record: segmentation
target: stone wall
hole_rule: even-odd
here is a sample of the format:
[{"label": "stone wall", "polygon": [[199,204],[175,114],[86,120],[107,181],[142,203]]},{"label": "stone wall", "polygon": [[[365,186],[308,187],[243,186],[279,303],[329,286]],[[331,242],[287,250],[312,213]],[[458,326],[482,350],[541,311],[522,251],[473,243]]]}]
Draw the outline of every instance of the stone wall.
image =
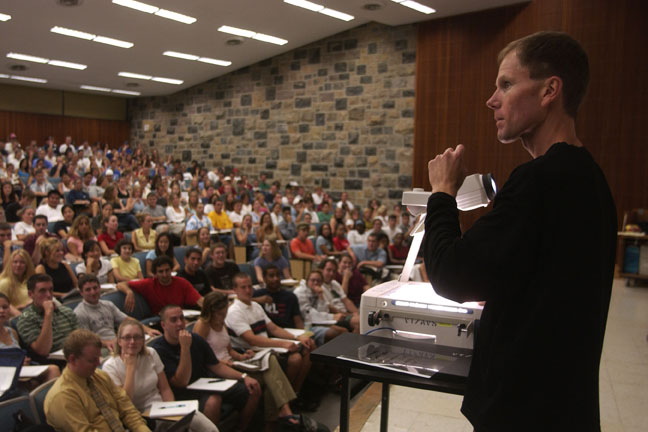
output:
[{"label": "stone wall", "polygon": [[208,167],[236,167],[253,178],[262,172],[284,184],[293,180],[310,188],[318,184],[336,196],[345,189],[351,200],[365,206],[368,199],[375,197],[394,204],[399,200],[402,190],[411,187],[413,146],[416,25],[390,27],[371,23],[247,67],[167,97],[137,98],[130,103],[132,143],[148,148],[156,147],[161,155],[172,154],[186,162],[196,158]]}]

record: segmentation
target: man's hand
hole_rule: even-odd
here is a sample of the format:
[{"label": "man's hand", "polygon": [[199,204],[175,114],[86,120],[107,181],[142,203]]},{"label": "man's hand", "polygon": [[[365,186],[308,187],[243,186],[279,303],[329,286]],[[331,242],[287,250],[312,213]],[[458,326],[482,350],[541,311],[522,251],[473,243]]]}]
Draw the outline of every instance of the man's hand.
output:
[{"label": "man's hand", "polygon": [[135,297],[133,291],[129,291],[126,295],[124,303],[124,307],[126,311],[127,312],[131,312],[134,310],[135,304]]},{"label": "man's hand", "polygon": [[262,295],[264,296],[255,297],[255,301],[258,303],[263,304],[272,304],[273,302],[273,300],[271,296],[267,295]]},{"label": "man's hand", "polygon": [[250,393],[251,394],[259,394],[261,391],[260,385],[259,385],[258,381],[253,378],[249,376],[246,376],[243,381],[246,386],[246,387]]},{"label": "man's hand", "polygon": [[309,350],[313,351],[316,347],[315,342],[309,337],[305,335],[297,336],[297,340],[305,347]]},{"label": "man's hand", "polygon": [[53,314],[55,307],[54,303],[52,300],[48,300],[43,302],[42,306],[44,311],[44,316],[47,317],[51,317]]},{"label": "man's hand", "polygon": [[115,340],[102,340],[102,345],[108,349],[110,353],[113,353],[115,348]]},{"label": "man's hand", "polygon": [[344,313],[337,313],[335,314],[334,315],[334,320],[338,321],[344,318],[347,315]]},{"label": "man's hand", "polygon": [[432,188],[432,192],[443,192],[455,197],[466,176],[466,169],[463,162],[464,145],[459,144],[455,149],[449,148],[442,154],[438,155],[432,160],[428,162],[428,176],[430,184]]},{"label": "man's hand", "polygon": [[189,349],[192,343],[192,338],[191,333],[186,330],[180,330],[178,336],[178,338],[181,349]]},{"label": "man's hand", "polygon": [[242,360],[246,360],[251,358],[254,357],[255,353],[254,351],[250,350],[246,350],[245,353],[241,354],[241,358]]},{"label": "man's hand", "polygon": [[162,334],[157,330],[147,326],[145,326],[144,329],[145,329],[145,333],[151,337],[159,336]]}]

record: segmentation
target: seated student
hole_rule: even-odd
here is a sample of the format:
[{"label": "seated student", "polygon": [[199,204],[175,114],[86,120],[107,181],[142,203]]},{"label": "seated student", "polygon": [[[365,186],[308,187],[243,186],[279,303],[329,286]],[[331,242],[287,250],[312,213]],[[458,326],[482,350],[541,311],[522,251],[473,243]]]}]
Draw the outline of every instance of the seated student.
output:
[{"label": "seated student", "polygon": [[211,244],[210,227],[202,227],[198,230],[197,237],[197,242],[196,246],[201,252],[201,265],[204,269],[211,265]]},{"label": "seated student", "polygon": [[245,246],[246,248],[246,261],[248,261],[254,257],[254,253],[259,251],[252,245],[257,242],[256,235],[253,231],[253,222],[251,214],[245,214],[242,219],[241,226],[234,229],[234,233],[233,238],[236,245]]},{"label": "seated student", "polygon": [[159,233],[168,231],[168,226],[166,223],[166,214],[165,210],[163,206],[157,203],[158,197],[155,191],[151,191],[147,196],[146,200],[147,204],[143,212],[151,216],[153,224],[153,228]]},{"label": "seated student", "polygon": [[324,259],[326,257],[321,255],[316,255],[315,248],[308,237],[309,233],[309,225],[304,223],[305,224],[299,224],[297,228],[297,236],[291,241],[290,246],[293,258],[318,262]]},{"label": "seated student", "polygon": [[[126,319],[120,325],[117,334],[117,340],[113,356],[107,359],[102,368],[110,377],[115,384],[123,389],[139,411],[143,412],[151,408],[153,402],[164,401],[174,401],[175,397],[164,372],[164,367],[157,352],[152,348],[145,345],[146,327],[134,319]],[[196,432],[218,432],[217,428],[205,415],[198,411],[194,415],[189,430]],[[159,428],[163,429],[164,425],[156,423],[156,430]]]},{"label": "seated student", "polygon": [[[78,319],[79,327],[89,330],[98,335],[101,339],[102,345],[107,348],[110,352],[114,352],[116,345],[116,337],[115,330],[128,316],[118,309],[115,304],[109,301],[100,299],[101,293],[101,288],[98,280],[95,276],[89,275],[83,275],[79,281],[79,288],[83,301],[77,305],[74,311]],[[146,327],[145,328],[148,335],[155,336],[161,334],[156,330]]]},{"label": "seated student", "polygon": [[16,244],[14,248],[14,242],[11,238],[11,234],[12,228],[10,224],[5,222],[0,222],[0,269],[4,267],[4,263],[8,262],[10,254],[14,250],[19,248]]},{"label": "seated student", "polygon": [[320,266],[323,278],[322,287],[327,293],[324,298],[330,298],[330,303],[329,308],[330,312],[335,313],[339,312],[345,314],[345,317],[337,324],[346,328],[353,332],[358,333],[360,325],[359,320],[359,313],[357,308],[353,302],[349,299],[339,283],[334,278],[338,268],[338,263],[333,259],[326,259]]},{"label": "seated student", "polygon": [[55,234],[47,232],[48,222],[46,216],[42,215],[34,216],[34,224],[35,232],[27,236],[24,241],[23,248],[32,256],[32,261],[35,266],[39,264],[41,260],[41,241],[47,238],[58,238]]},{"label": "seated student", "polygon": [[379,277],[380,273],[376,273],[372,268],[372,267],[380,269],[386,265],[387,261],[387,254],[385,250],[379,247],[379,237],[377,233],[371,232],[367,238],[367,242],[366,245],[356,246],[352,248],[357,259],[358,260],[357,267],[361,272],[367,271],[375,277]]},{"label": "seated student", "polygon": [[180,238],[184,231],[185,227],[186,213],[184,207],[182,207],[180,200],[180,194],[174,192],[171,196],[170,205],[166,209],[166,219],[168,226],[168,232]]},{"label": "seated student", "polygon": [[254,260],[254,267],[258,281],[263,281],[263,269],[270,264],[280,269],[284,278],[288,279],[292,278],[290,271],[290,264],[282,255],[279,247],[275,241],[267,240],[267,239],[262,242],[261,251],[259,257]]},{"label": "seated student", "polygon": [[98,278],[100,284],[111,283],[115,283],[115,280],[112,266],[109,260],[101,255],[101,250],[99,244],[96,240],[87,240],[83,246],[83,254],[82,254],[84,261],[76,266],[75,270],[78,276],[87,275],[92,275]]},{"label": "seated student", "polygon": [[278,326],[284,328],[293,328],[304,329],[304,323],[300,311],[298,301],[294,293],[281,287],[281,278],[279,269],[273,265],[267,265],[263,271],[263,276],[265,283],[265,288],[254,291],[254,300],[257,300],[263,307],[269,318]]},{"label": "seated student", "polygon": [[148,251],[154,249],[157,236],[157,232],[152,228],[153,220],[151,216],[145,213],[141,213],[137,215],[137,220],[141,227],[133,231],[132,238],[135,252],[142,251]]},{"label": "seated student", "polygon": [[[332,320],[338,323],[347,315],[339,312],[332,313],[330,309],[330,299],[322,287],[323,278],[319,270],[312,270],[307,277],[306,284],[299,286],[293,291],[298,300],[301,313],[306,321],[328,320]],[[318,326],[312,326],[315,342],[319,346],[343,333],[348,332],[348,329],[339,325],[332,325],[328,327]]]},{"label": "seated student", "polygon": [[[227,314],[229,303],[227,295],[217,292],[206,295],[203,309],[193,331],[204,338],[208,343],[219,360],[234,368],[233,361],[243,361],[252,357],[255,352],[248,350],[242,354],[233,349],[230,340],[225,324],[225,318]],[[264,398],[264,404],[266,421],[276,421],[279,416],[280,423],[284,424],[288,423],[297,425],[301,419],[293,414],[289,403],[297,397],[275,356],[271,355],[269,359],[269,367],[265,371],[249,373],[265,387]]]},{"label": "seated student", "polygon": [[21,220],[14,225],[12,236],[16,240],[20,241],[24,241],[29,235],[35,233],[34,221],[34,217],[35,211],[32,207],[26,207],[17,211],[17,215]]},{"label": "seated student", "polygon": [[234,276],[240,272],[238,265],[230,261],[226,261],[227,253],[227,246],[222,243],[216,243],[211,250],[212,251],[211,255],[212,261],[211,265],[206,269],[206,273],[211,285],[212,289],[227,294],[234,294],[232,287],[232,280]]},{"label": "seated student", "polygon": [[54,189],[47,192],[47,200],[44,199],[36,210],[36,215],[42,215],[46,216],[49,222],[57,222],[63,219],[62,210],[63,203],[60,203],[61,196],[58,190]]},{"label": "seated student", "polygon": [[360,304],[361,297],[364,291],[368,290],[370,287],[363,275],[354,267],[352,258],[348,255],[343,255],[340,259],[335,279],[341,285],[342,289],[350,300],[358,307]]},{"label": "seated student", "polygon": [[204,205],[201,201],[196,204],[195,214],[192,214],[188,219],[186,223],[185,230],[185,235],[187,240],[187,244],[190,245],[197,243],[197,238],[198,230],[204,227],[210,228],[212,225],[210,220],[204,213]]},{"label": "seated student", "polygon": [[139,260],[132,257],[133,249],[133,245],[128,239],[122,239],[116,245],[115,250],[120,256],[112,258],[110,262],[113,269],[113,272],[116,282],[120,282],[141,279],[143,278],[142,271]]},{"label": "seated student", "polygon": [[[83,189],[83,180],[79,177],[74,180],[73,185],[73,189],[67,194],[67,203],[73,206],[74,210],[77,214],[79,213],[94,214],[98,213],[98,202],[93,202],[88,192]],[[84,179],[88,177],[88,173],[85,174]],[[90,179],[92,176],[90,173],[89,175]]]},{"label": "seated student", "polygon": [[33,203],[35,196],[33,192],[28,189],[24,189],[19,200],[9,203],[5,208],[6,220],[10,223],[15,223],[20,221],[20,216],[17,214],[20,210],[33,205]]},{"label": "seated student", "polygon": [[[229,310],[225,321],[227,328],[233,332],[233,341],[236,348],[248,349],[253,346],[262,347],[280,347],[288,349],[288,354],[286,370],[286,375],[290,381],[296,393],[298,394],[311,365],[310,351],[315,348],[313,341],[306,335],[295,337],[289,332],[278,326],[271,321],[258,303],[252,301],[253,290],[250,276],[240,273],[233,278],[233,287],[237,297]],[[278,338],[298,341],[300,343],[294,343],[290,341],[271,339],[269,335]]]},{"label": "seated student", "polygon": [[208,278],[205,272],[201,267],[202,252],[197,248],[188,248],[185,253],[185,267],[178,272],[177,276],[185,279],[190,282],[193,287],[203,296],[212,291],[211,286]]},{"label": "seated student", "polygon": [[76,288],[78,282],[76,276],[67,263],[63,261],[64,255],[64,250],[61,241],[57,238],[49,238],[39,241],[42,255],[42,259],[40,264],[36,266],[35,273],[40,274],[47,274],[52,278],[54,287],[54,293],[55,297],[62,297],[72,290]]},{"label": "seated student", "polygon": [[[323,223],[319,229],[319,234],[316,240],[316,253],[326,256],[340,255],[344,252],[337,251],[334,247],[333,236],[332,232],[331,227],[328,223]],[[343,228],[344,230],[344,224],[337,224]]]},{"label": "seated student", "polygon": [[291,209],[290,207],[284,207],[282,210],[282,216],[281,220],[277,224],[281,233],[283,238],[288,242],[297,236],[297,228],[292,218]]},{"label": "seated student", "polygon": [[[9,298],[4,294],[0,292],[0,356],[2,356],[2,349],[11,348],[20,348],[18,335],[15,329],[10,326],[8,321],[11,317],[10,312],[10,307]],[[60,371],[57,365],[49,365],[43,382],[45,382],[60,376]],[[25,357],[25,364],[29,364],[30,360]],[[5,392],[4,397],[8,396]]]},{"label": "seated student", "polygon": [[83,257],[83,243],[89,240],[94,240],[96,236],[94,231],[92,228],[89,217],[85,214],[81,214],[75,218],[69,231],[68,234],[66,243],[68,252],[65,257],[70,261],[82,261]]},{"label": "seated student", "polygon": [[101,234],[98,235],[97,239],[100,245],[103,255],[108,256],[116,254],[115,248],[117,244],[124,236],[118,229],[119,224],[117,216],[113,214],[103,220],[102,225],[103,225]]},{"label": "seated student", "polygon": [[21,311],[31,303],[31,299],[28,294],[27,285],[27,281],[34,272],[34,268],[29,254],[23,249],[19,249],[12,252],[0,276],[0,293],[7,296],[10,306],[9,315],[12,317],[20,315]]},{"label": "seated student", "polygon": [[169,233],[162,233],[157,236],[155,243],[155,248],[147,253],[146,258],[146,277],[153,277],[154,271],[152,267],[152,263],[157,257],[166,256],[172,260],[172,272],[176,272],[180,270],[180,266],[175,257],[171,236]]},{"label": "seated student", "polygon": [[355,229],[350,230],[347,235],[347,238],[351,247],[365,245],[369,233],[366,229],[366,226],[364,221],[360,219],[355,222]]},{"label": "seated student", "polygon": [[[198,399],[200,410],[215,424],[219,423],[222,400],[232,404],[240,411],[238,429],[245,430],[257,407],[261,392],[260,384],[246,373],[240,373],[217,359],[208,343],[201,336],[188,332],[185,328],[185,322],[181,307],[169,303],[160,312],[163,337],[154,340],[150,345],[155,349],[164,365],[164,371],[176,397],[181,400],[192,399]],[[240,381],[222,394],[217,394],[208,392],[187,390],[186,386],[202,377],[219,377]]]},{"label": "seated student", "polygon": [[53,285],[52,278],[46,274],[34,274],[27,281],[28,293],[33,303],[24,310],[17,320],[17,330],[24,343],[33,354],[42,358],[46,357],[52,352],[61,349],[65,338],[78,327],[78,320],[73,311],[67,307],[62,305],[57,306],[53,300]]},{"label": "seated student", "polygon": [[72,332],[65,342],[63,349],[67,365],[62,375],[54,384],[48,392],[44,404],[44,411],[48,424],[58,431],[72,432],[79,431],[123,431],[127,429],[133,432],[146,432],[150,431],[141,415],[134,406],[124,391],[115,385],[107,374],[97,368],[101,360],[101,341],[97,335],[87,330],[80,329]]},{"label": "seated student", "polygon": [[175,304],[185,307],[202,307],[203,298],[189,282],[182,278],[171,276],[172,261],[166,256],[160,256],[153,261],[152,265],[154,277],[135,281],[123,282],[117,283],[117,289],[126,294],[124,306],[126,312],[130,312],[134,309],[135,301],[133,291],[137,292],[143,296],[148,303],[153,314],[158,314],[163,307],[168,304]]},{"label": "seated student", "polygon": [[405,264],[408,255],[409,249],[404,243],[404,233],[399,232],[394,235],[392,243],[389,245],[387,250],[388,254],[388,262],[391,264]]}]

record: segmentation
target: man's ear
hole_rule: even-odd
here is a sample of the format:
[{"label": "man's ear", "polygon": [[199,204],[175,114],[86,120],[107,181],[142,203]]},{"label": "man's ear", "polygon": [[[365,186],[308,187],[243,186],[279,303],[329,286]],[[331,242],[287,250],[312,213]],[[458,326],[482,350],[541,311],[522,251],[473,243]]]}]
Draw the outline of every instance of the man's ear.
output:
[{"label": "man's ear", "polygon": [[561,78],[557,76],[552,76],[544,80],[542,91],[542,100],[541,104],[544,106],[548,106],[549,104],[553,103],[562,96],[562,92],[563,82]]}]

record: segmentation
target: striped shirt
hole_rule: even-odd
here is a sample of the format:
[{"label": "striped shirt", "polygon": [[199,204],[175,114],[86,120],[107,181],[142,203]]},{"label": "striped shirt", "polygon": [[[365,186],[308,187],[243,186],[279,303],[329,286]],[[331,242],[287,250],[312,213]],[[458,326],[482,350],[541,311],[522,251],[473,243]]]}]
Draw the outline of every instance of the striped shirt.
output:
[{"label": "striped shirt", "polygon": [[[78,321],[74,312],[69,308],[59,304],[54,311],[52,319],[52,343],[51,352],[61,349],[65,340],[69,333],[78,328]],[[43,325],[44,315],[42,310],[38,311],[33,304],[25,309],[20,316],[17,323],[17,330],[24,343],[28,346],[37,340],[40,334]]]}]

